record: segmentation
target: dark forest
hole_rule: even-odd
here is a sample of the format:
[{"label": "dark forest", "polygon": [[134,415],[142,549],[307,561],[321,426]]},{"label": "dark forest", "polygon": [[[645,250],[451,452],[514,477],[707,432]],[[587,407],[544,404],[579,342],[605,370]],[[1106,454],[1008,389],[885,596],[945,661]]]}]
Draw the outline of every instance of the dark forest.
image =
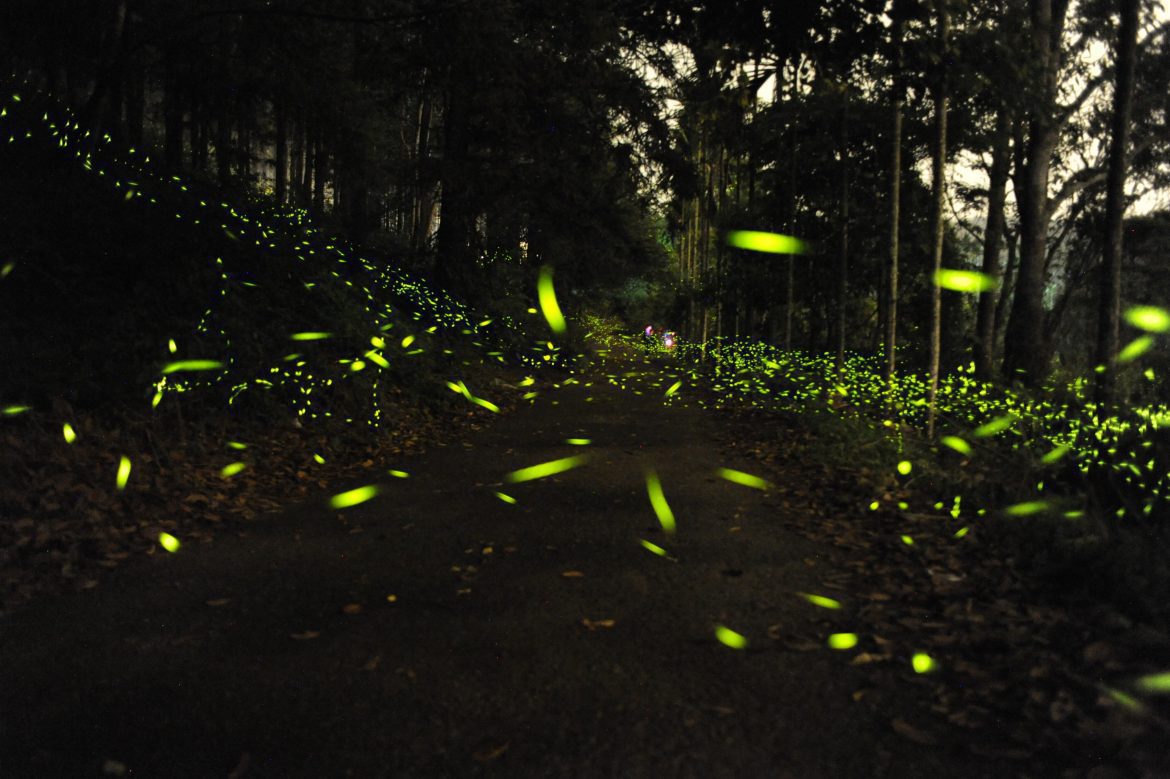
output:
[{"label": "dark forest", "polygon": [[1162,777],[1170,772],[1170,6],[1150,0],[9,0],[0,4],[0,748],[3,776],[317,777],[354,776]]}]

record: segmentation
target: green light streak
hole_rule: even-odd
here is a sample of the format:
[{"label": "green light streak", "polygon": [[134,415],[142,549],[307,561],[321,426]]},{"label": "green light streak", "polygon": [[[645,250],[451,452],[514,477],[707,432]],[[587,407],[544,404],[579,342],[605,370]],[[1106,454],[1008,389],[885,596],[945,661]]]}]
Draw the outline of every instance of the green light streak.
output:
[{"label": "green light streak", "polygon": [[120,459],[116,477],[116,486],[119,491],[124,490],[127,484],[131,471],[131,462],[129,458],[123,455]]},{"label": "green light streak", "polygon": [[953,436],[945,436],[940,439],[940,442],[957,452],[965,456],[970,456],[972,453],[972,447],[964,439]]},{"label": "green light streak", "polygon": [[721,625],[717,625],[715,629],[715,634],[718,641],[726,646],[735,649],[744,649],[748,643],[746,637],[739,633]]},{"label": "green light streak", "polygon": [[224,366],[222,362],[214,360],[182,360],[167,364],[160,372],[164,375],[180,372],[194,372],[218,370]]},{"label": "green light streak", "polygon": [[674,534],[676,527],[674,516],[664,496],[659,478],[654,470],[648,470],[645,475],[647,491],[651,505],[665,533]]},{"label": "green light streak", "polygon": [[232,477],[243,471],[247,467],[245,463],[241,462],[234,462],[224,467],[221,471],[221,477],[227,479]]},{"label": "green light streak", "polygon": [[546,462],[517,470],[505,475],[505,480],[512,483],[518,483],[543,478],[565,472],[584,464],[587,460],[586,455],[577,455]]},{"label": "green light streak", "polygon": [[770,488],[770,483],[762,478],[740,471],[728,468],[721,467],[716,470],[716,475],[726,480],[748,487],[762,490],[766,490]]},{"label": "green light streak", "polygon": [[342,509],[352,507],[366,502],[377,496],[381,489],[376,485],[368,485],[334,495],[330,500],[330,506],[334,509]]},{"label": "green light streak", "polygon": [[941,269],[935,275],[934,279],[936,285],[944,289],[968,294],[977,293],[993,290],[996,286],[996,281],[991,277],[981,273],[972,271],[951,269]]},{"label": "green light streak", "polygon": [[806,593],[796,593],[801,597],[810,603],[819,607],[834,610],[838,610],[842,608],[841,603],[834,599],[824,596]]},{"label": "green light streak", "polygon": [[1127,309],[1124,313],[1125,320],[1134,327],[1148,332],[1163,333],[1170,331],[1170,312],[1156,306],[1135,306]]},{"label": "green light streak", "polygon": [[556,334],[564,333],[567,328],[566,323],[557,301],[553,284],[553,270],[548,266],[543,266],[538,273],[537,286],[538,298],[541,309],[550,328]]},{"label": "green light streak", "polygon": [[727,236],[727,244],[732,247],[765,253],[778,254],[803,254],[807,252],[808,246],[804,241],[788,235],[759,231],[730,231]]}]

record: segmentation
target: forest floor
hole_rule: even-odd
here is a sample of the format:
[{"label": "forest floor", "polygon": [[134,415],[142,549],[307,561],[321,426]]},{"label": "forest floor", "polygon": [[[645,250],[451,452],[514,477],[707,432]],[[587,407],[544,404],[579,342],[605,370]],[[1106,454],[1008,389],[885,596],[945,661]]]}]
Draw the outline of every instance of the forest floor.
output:
[{"label": "forest floor", "polygon": [[[1163,724],[1152,712],[1138,718],[1096,682],[1143,652],[1160,652],[1166,636],[1089,606],[1053,603],[1027,590],[1006,560],[972,533],[962,547],[927,521],[869,513],[861,477],[802,458],[803,430],[792,420],[700,408],[684,386],[677,403],[663,405],[661,383],[631,377],[620,390],[599,373],[585,375],[478,430],[455,431],[441,444],[382,465],[408,471],[374,500],[339,513],[323,497],[370,481],[331,484],[320,496],[233,524],[172,554],[135,555],[93,588],[35,602],[0,618],[0,772],[7,776],[752,776],[797,777],[1156,776]],[[588,461],[559,475],[517,484],[502,481],[514,469],[579,454]],[[655,468],[678,525],[666,536],[647,499],[645,468]],[[722,466],[770,479],[770,490],[752,489],[717,477]],[[717,624],[744,634],[747,646],[736,650],[715,640]],[[857,633],[861,643],[845,652],[825,646],[832,633]],[[934,656],[939,670],[919,675],[910,665],[914,651]],[[838,599],[839,610],[814,606],[802,592]],[[668,558],[646,551],[643,538],[667,549]]]}]

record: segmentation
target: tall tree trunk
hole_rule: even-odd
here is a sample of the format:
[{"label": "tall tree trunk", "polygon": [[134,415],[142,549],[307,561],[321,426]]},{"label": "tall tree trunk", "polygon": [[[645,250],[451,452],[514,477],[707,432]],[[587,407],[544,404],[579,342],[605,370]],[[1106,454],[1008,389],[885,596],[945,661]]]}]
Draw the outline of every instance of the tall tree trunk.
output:
[{"label": "tall tree trunk", "polygon": [[1020,251],[1015,294],[1006,334],[1004,371],[1008,379],[1020,379],[1030,386],[1038,386],[1047,373],[1049,357],[1044,329],[1045,321],[1044,298],[1048,229],[1051,214],[1048,201],[1048,188],[1053,152],[1057,143],[1061,126],[1055,116],[1059,54],[1068,0],[1030,0],[1031,18],[1030,25],[1032,53],[1037,73],[1037,92],[1029,101],[1028,137],[1025,148],[1023,169],[1019,173],[1016,189],[1020,215]]},{"label": "tall tree trunk", "polygon": [[218,107],[219,111],[217,116],[215,150],[217,176],[220,186],[227,186],[231,176],[229,147],[231,140],[230,108],[224,100]]},{"label": "tall tree trunk", "polygon": [[328,172],[328,160],[329,156],[326,147],[323,130],[317,128],[314,143],[314,160],[312,206],[315,213],[319,215],[324,214],[325,202],[325,185]]},{"label": "tall tree trunk", "polygon": [[843,100],[840,141],[841,169],[840,220],[841,239],[838,263],[836,298],[836,350],[835,363],[838,375],[843,372],[845,355],[848,266],[849,210],[849,104],[848,83],[843,87]]},{"label": "tall tree trunk", "polygon": [[905,89],[902,80],[903,56],[903,20],[899,6],[896,1],[893,11],[894,19],[895,71],[893,79],[891,104],[893,113],[892,132],[892,152],[890,194],[890,228],[884,328],[885,359],[883,369],[884,384],[892,390],[897,364],[896,350],[897,340],[897,314],[899,298],[900,212],[901,190],[903,108]]},{"label": "tall tree trunk", "polygon": [[183,111],[182,94],[177,70],[172,56],[168,56],[165,65],[164,108],[164,160],[170,170],[179,170],[182,164],[183,145],[182,141],[183,123]]},{"label": "tall tree trunk", "polygon": [[932,219],[933,227],[932,251],[930,357],[928,395],[928,437],[933,438],[936,414],[936,404],[941,357],[942,290],[936,280],[941,269],[945,234],[944,208],[945,200],[945,162],[947,135],[947,84],[946,61],[949,32],[949,12],[946,5],[947,0],[937,0],[938,12],[938,34],[940,65],[935,92],[935,140],[932,159],[933,199]]},{"label": "tall tree trunk", "polygon": [[145,123],[146,82],[146,70],[142,64],[138,63],[133,68],[127,81],[126,108],[126,135],[128,143],[133,147],[140,148],[143,142]]},{"label": "tall tree trunk", "polygon": [[[989,173],[989,189],[986,224],[983,244],[982,273],[998,282],[1000,275],[999,255],[1002,244],[1005,225],[1004,207],[1010,160],[1010,131],[1011,125],[1007,106],[1001,105],[998,110],[992,152],[992,162]],[[995,329],[996,289],[980,293],[977,320],[976,366],[977,376],[985,381],[990,381],[995,375]]]},{"label": "tall tree trunk", "polygon": [[[797,148],[797,132],[796,119],[797,113],[794,109],[790,114],[789,124],[790,134],[788,177],[788,229],[791,235],[796,236],[796,210],[795,179]],[[792,349],[792,328],[794,301],[795,269],[795,255],[787,254],[786,261],[785,304],[784,309],[783,349],[786,351]],[[794,106],[800,95],[800,56],[798,55],[794,64],[791,101]]]},{"label": "tall tree trunk", "polygon": [[1018,235],[1007,233],[1005,237],[1007,256],[997,302],[995,307],[993,344],[997,347],[1003,335],[1011,304],[1014,299],[1015,276],[1018,265]]},{"label": "tall tree trunk", "polygon": [[303,162],[303,145],[301,140],[300,125],[298,121],[292,120],[291,125],[291,146],[289,170],[288,195],[287,199],[290,204],[296,205],[299,185],[301,179]]},{"label": "tall tree trunk", "polygon": [[1118,0],[1120,19],[1117,46],[1116,80],[1108,165],[1104,253],[1101,274],[1096,364],[1106,366],[1106,370],[1097,374],[1095,393],[1098,404],[1107,405],[1113,402],[1116,389],[1116,358],[1120,343],[1120,323],[1122,268],[1123,218],[1125,206],[1126,156],[1129,141],[1139,9],[1139,0]]},{"label": "tall tree trunk", "polygon": [[429,181],[430,135],[432,108],[432,100],[425,73],[419,103],[415,139],[411,218],[411,249],[418,253],[425,245],[428,231],[433,189]]},{"label": "tall tree trunk", "polygon": [[274,105],[275,121],[275,155],[274,192],[277,203],[282,204],[286,201],[287,193],[287,121],[286,110],[281,102],[277,101]]},{"label": "tall tree trunk", "polygon": [[436,281],[443,287],[458,289],[473,259],[471,255],[472,233],[474,226],[471,198],[467,178],[469,174],[471,87],[466,78],[455,78],[451,86],[443,119],[444,135],[441,188],[441,206],[435,269]]}]

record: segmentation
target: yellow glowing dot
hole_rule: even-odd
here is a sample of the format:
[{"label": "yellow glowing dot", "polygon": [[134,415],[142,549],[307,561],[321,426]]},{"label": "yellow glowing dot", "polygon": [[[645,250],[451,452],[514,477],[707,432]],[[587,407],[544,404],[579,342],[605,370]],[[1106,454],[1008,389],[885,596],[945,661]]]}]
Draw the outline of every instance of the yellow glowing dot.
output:
[{"label": "yellow glowing dot", "polygon": [[158,538],[160,544],[167,552],[174,553],[180,548],[180,543],[178,539],[169,533],[161,532]]},{"label": "yellow glowing dot", "polygon": [[408,478],[410,473],[400,470],[393,469],[388,471],[388,474],[397,478]]},{"label": "yellow glowing dot", "polygon": [[858,642],[858,638],[856,634],[848,633],[838,633],[829,635],[827,643],[830,648],[838,650],[846,650],[854,647]]},{"label": "yellow glowing dot", "polygon": [[314,453],[312,458],[319,464],[323,464],[326,462],[325,458],[318,454]]},{"label": "yellow glowing dot", "polygon": [[897,465],[897,472],[902,475],[907,475],[911,472],[912,468],[912,462],[903,460],[905,461],[900,461]]},{"label": "yellow glowing dot", "polygon": [[591,439],[585,438],[570,438],[565,441],[566,444],[584,446],[591,444]]},{"label": "yellow glowing dot", "polygon": [[912,537],[908,535],[902,535],[901,538],[902,542],[906,545],[911,546],[915,543]]},{"label": "yellow glowing dot", "polygon": [[504,493],[498,491],[494,493],[497,498],[506,503],[514,505],[518,501],[513,497]]},{"label": "yellow glowing dot", "polygon": [[63,436],[67,443],[71,444],[76,440],[77,436],[72,426],[68,423],[63,423]]},{"label": "yellow glowing dot", "polygon": [[670,386],[664,393],[665,397],[669,397],[676,393],[682,385],[682,381],[680,379]]},{"label": "yellow glowing dot", "polygon": [[402,339],[401,344],[401,348],[408,348],[415,340],[415,335],[408,335]]},{"label": "yellow glowing dot", "polygon": [[912,657],[912,666],[916,673],[923,674],[937,669],[937,663],[927,653],[915,653]]}]

